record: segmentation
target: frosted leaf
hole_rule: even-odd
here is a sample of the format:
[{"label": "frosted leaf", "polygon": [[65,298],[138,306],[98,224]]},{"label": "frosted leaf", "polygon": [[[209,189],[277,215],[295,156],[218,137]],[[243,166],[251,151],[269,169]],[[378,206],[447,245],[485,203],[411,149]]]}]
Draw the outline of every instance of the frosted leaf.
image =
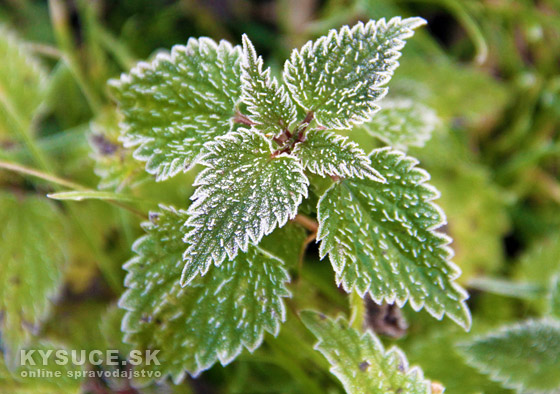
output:
[{"label": "frosted leaf", "polygon": [[0,196],[0,259],[0,327],[2,346],[7,364],[13,367],[19,354],[19,349],[23,348],[40,328],[40,324],[50,311],[51,300],[58,292],[62,284],[63,269],[66,259],[66,235],[63,224],[63,219],[54,205],[44,198],[16,196],[3,192]]},{"label": "frosted leaf", "polygon": [[383,178],[375,169],[371,167],[369,159],[363,150],[356,144],[341,136],[328,132],[316,130],[310,130],[306,135],[305,141],[297,144],[292,154],[300,159],[304,168],[316,174],[323,176],[335,176],[344,178],[348,177],[367,178],[381,182],[385,182]]},{"label": "frosted leaf", "polygon": [[367,291],[377,303],[396,303],[401,307],[408,299],[414,311],[425,307],[430,314],[439,319],[446,314],[465,328],[470,327],[471,319],[465,300],[469,295],[453,281],[461,274],[459,268],[449,261],[453,254],[448,245],[451,238],[434,230],[446,222],[444,214],[432,201],[439,196],[437,190],[425,183],[430,178],[428,173],[416,167],[417,161],[397,151],[384,148],[374,150],[370,156],[372,167],[376,168],[386,180],[385,184],[369,180],[347,179],[332,185],[320,199],[318,206],[320,253],[321,259],[328,254],[336,275],[336,280],[348,292],[354,289],[363,296]]},{"label": "frosted leaf", "polygon": [[160,365],[141,365],[136,368],[159,370],[163,377],[170,375],[176,383],[182,380],[187,372],[195,376],[218,362],[225,365],[237,357],[244,348],[254,351],[263,342],[264,331],[277,335],[280,324],[286,316],[283,298],[291,295],[284,284],[290,279],[281,261],[259,248],[250,245],[247,253],[241,253],[236,258],[210,270],[204,277],[197,277],[186,287],[181,287],[179,280],[183,266],[182,255],[184,248],[182,238],[188,213],[161,206],[162,210],[159,214],[152,214],[153,222],[144,225],[147,234],[137,240],[132,248],[137,255],[124,265],[128,272],[125,283],[128,288],[118,304],[127,311],[123,319],[122,328],[125,334],[125,341],[140,350],[159,349],[158,360]]},{"label": "frosted leaf", "polygon": [[11,132],[14,122],[21,122],[23,127],[30,127],[34,116],[41,107],[46,97],[48,86],[47,72],[42,66],[24,42],[4,25],[0,24],[0,68],[0,136],[16,134]]},{"label": "frosted leaf", "polygon": [[376,104],[387,92],[387,88],[383,87],[389,81],[398,65],[399,51],[406,45],[404,40],[414,35],[412,30],[426,23],[422,18],[413,18],[403,19],[396,17],[386,22],[384,18],[364,24],[360,22],[351,28],[344,26],[339,31],[331,30],[328,35],[307,43],[299,50],[294,50],[289,60],[285,63],[284,78],[293,99],[307,111],[314,112],[316,121],[325,128],[342,129],[367,121],[378,108]]},{"label": "frosted leaf", "polygon": [[313,311],[303,311],[300,315],[301,319],[306,326],[316,337],[319,341],[314,347],[326,357],[331,366],[330,370],[342,383],[347,394],[385,394],[390,393],[423,394],[431,394],[430,382],[424,378],[421,370],[417,367],[409,368],[407,359],[400,349],[393,347],[386,352],[381,342],[374,334],[369,331],[362,333],[348,326],[346,320],[340,317],[335,320]]},{"label": "frosted leaf", "polygon": [[256,130],[241,129],[219,138],[206,146],[209,152],[201,162],[207,167],[200,173],[195,182],[198,187],[192,198],[193,202],[188,211],[190,215],[188,223],[192,230],[184,237],[189,246],[184,255],[185,267],[181,282],[185,285],[199,273],[203,275],[207,272],[213,261],[218,267],[226,258],[233,259],[240,250],[246,251],[250,242],[256,244],[266,235],[295,217],[298,207],[307,193],[308,181],[299,162],[293,157],[283,154],[274,156],[270,141]]},{"label": "frosted leaf", "polygon": [[373,116],[371,120],[365,123],[360,127],[366,130],[370,134],[378,138],[390,146],[396,149],[405,150],[409,147],[423,147],[430,138],[433,132],[440,122],[434,110],[422,104],[409,99],[396,99],[392,100],[383,100],[380,104],[381,110]]},{"label": "frosted leaf", "polygon": [[504,387],[517,390],[518,393],[553,394],[560,392],[560,338],[560,322],[552,319],[543,319],[541,320],[531,320],[518,324],[503,327],[496,331],[459,345],[460,350],[468,364],[478,369],[481,373],[486,374],[493,380],[501,383]]},{"label": "frosted leaf", "polygon": [[278,81],[270,75],[270,67],[263,71],[263,61],[262,57],[258,57],[254,47],[247,35],[243,35],[242,86],[242,99],[248,107],[250,114],[249,118],[258,125],[255,125],[261,132],[274,135],[278,134],[284,130],[289,128],[296,120],[296,108],[288,95],[285,91],[283,86],[278,86]]},{"label": "frosted leaf", "polygon": [[177,45],[172,48],[171,54],[159,54],[151,63],[141,62],[127,74],[123,74],[119,80],[114,80],[110,82],[114,94],[124,115],[123,130],[123,140],[126,147],[136,147],[134,158],[146,162],[146,169],[150,174],[155,174],[158,180],[164,180],[182,171],[191,169],[204,151],[203,144],[217,136],[224,135],[235,127],[233,119],[241,93],[241,51],[239,47],[232,47],[226,40],[217,44],[209,38],[189,39],[187,46]]}]

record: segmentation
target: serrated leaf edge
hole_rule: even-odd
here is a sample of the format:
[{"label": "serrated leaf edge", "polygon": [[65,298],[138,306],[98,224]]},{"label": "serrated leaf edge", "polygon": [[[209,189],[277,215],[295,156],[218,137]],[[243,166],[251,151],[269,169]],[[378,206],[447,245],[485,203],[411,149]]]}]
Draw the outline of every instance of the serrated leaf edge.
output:
[{"label": "serrated leaf edge", "polygon": [[[241,101],[247,104],[249,112],[254,113],[259,113],[259,107],[252,104],[251,95],[247,87],[251,85],[252,79],[247,70],[251,67],[251,62],[256,64],[257,72],[263,80],[267,88],[276,92],[283,107],[289,109],[290,115],[289,123],[283,126],[288,129],[296,120],[296,109],[290,97],[284,88],[275,77],[271,76],[271,71],[269,67],[263,71],[264,62],[262,56],[257,56],[256,50],[253,44],[247,35],[243,33],[242,38],[241,74],[242,90]],[[249,115],[250,120],[256,121],[253,116]]]},{"label": "serrated leaf edge", "polygon": [[[396,293],[394,292],[379,299],[372,294],[368,290],[361,292],[354,286],[347,288],[342,281],[341,274],[344,266],[332,260],[332,266],[336,276],[336,282],[337,286],[342,285],[345,291],[349,293],[354,290],[363,298],[368,291],[374,301],[379,304],[384,302],[391,303],[395,303],[401,308],[409,301],[413,310],[417,312],[424,308],[437,320],[442,320],[446,314],[454,321],[468,331],[472,324],[472,316],[465,302],[469,297],[467,291],[454,281],[461,275],[462,271],[456,264],[451,261],[455,252],[447,245],[451,244],[452,240],[449,236],[435,230],[448,223],[447,219],[442,207],[432,202],[440,197],[440,193],[434,186],[424,183],[431,179],[430,174],[425,170],[416,166],[420,162],[415,158],[407,155],[401,151],[395,150],[389,147],[384,147],[371,151],[370,156],[376,152],[390,151],[393,154],[399,157],[399,162],[404,160],[409,163],[408,168],[417,171],[421,176],[416,185],[422,187],[431,192],[431,197],[424,200],[438,212],[441,218],[440,222],[426,228],[446,242],[439,247],[446,250],[449,257],[446,262],[451,272],[449,276],[451,286],[455,289],[462,298],[461,305],[466,320],[463,321],[460,317],[454,314],[450,314],[445,311],[438,313],[423,301],[417,302],[411,298],[409,293],[403,298],[398,298]],[[328,253],[331,260],[330,252],[334,247],[334,245],[328,248],[321,242],[319,249],[319,254],[321,261]],[[319,215],[319,207],[326,197],[328,192],[339,185],[335,181],[323,194],[319,199],[317,206],[318,213]],[[321,241],[329,234],[328,230],[320,231],[323,229],[320,225],[316,240],[317,243]],[[329,216],[318,216],[318,222],[320,223],[327,219]],[[349,255],[352,262],[356,261],[355,256]]]},{"label": "serrated leaf edge", "polygon": [[[344,148],[349,148],[359,161],[362,168],[350,167],[340,161],[337,167],[329,163],[328,169],[323,163],[320,164],[316,162],[312,163],[307,162],[303,163],[303,167],[313,173],[323,177],[328,176],[335,176],[343,178],[357,178],[362,179],[367,178],[382,183],[386,183],[385,179],[377,170],[372,167],[368,156],[355,142],[351,141],[346,137],[337,134],[333,132],[325,132],[327,138],[332,138],[332,142],[340,144]],[[298,153],[302,148],[303,143],[297,144],[291,154],[297,157]]]},{"label": "serrated leaf edge", "polygon": [[[286,306],[282,299],[292,297],[291,291],[287,288],[286,284],[290,282],[290,277],[289,273],[285,267],[285,262],[264,249],[254,246],[258,251],[267,257],[276,261],[283,277],[282,283],[284,291],[279,295],[281,312],[279,319],[273,321],[273,326],[264,325],[254,343],[250,343],[244,340],[230,353],[225,350],[217,352],[217,356],[218,360],[222,366],[226,366],[238,357],[241,352],[245,349],[252,353],[261,346],[267,332],[275,337],[279,334],[282,323],[286,322],[287,314]],[[136,343],[127,340],[126,334],[137,332],[130,329],[127,324],[126,316],[131,312],[136,310],[134,307],[130,306],[128,300],[134,290],[138,290],[138,287],[133,286],[133,274],[130,267],[136,264],[142,255],[138,247],[142,243],[151,236],[148,234],[144,234],[135,241],[132,246],[132,251],[136,254],[123,264],[123,268],[127,273],[124,280],[124,284],[126,289],[117,302],[118,307],[126,311],[121,322],[120,330],[124,335],[123,342],[133,345]],[[175,384],[180,384],[184,379],[188,373],[195,378],[215,365],[216,361],[204,363],[200,361],[200,356],[195,353],[195,362],[198,368],[194,371],[190,371],[183,369],[178,375],[171,375],[172,379]],[[163,204],[159,204],[159,209],[177,214],[178,213],[186,215],[187,211]],[[153,222],[148,221],[141,224],[146,227],[145,232],[150,227],[154,226]],[[163,381],[170,373],[162,375],[157,381]],[[178,260],[178,265],[182,265],[182,260]]]},{"label": "serrated leaf edge", "polygon": [[[291,98],[302,108],[307,111],[317,110],[313,108],[307,108],[304,104],[293,92],[299,89],[290,77],[291,72],[297,74],[295,64],[297,63],[301,53],[318,51],[321,46],[325,46],[329,42],[335,40],[338,46],[344,34],[353,37],[358,30],[362,32],[373,27],[377,34],[378,28],[381,26],[386,29],[388,25],[401,23],[407,22],[407,31],[403,32],[400,37],[395,39],[396,45],[391,49],[392,55],[391,59],[393,63],[389,69],[390,70],[377,72],[380,77],[384,77],[374,86],[369,89],[381,91],[381,93],[376,101],[378,102],[384,98],[388,92],[388,88],[384,87],[389,81],[395,70],[399,65],[398,59],[401,55],[400,51],[407,43],[403,40],[414,36],[414,29],[419,27],[427,23],[425,19],[419,17],[415,17],[403,19],[399,16],[391,18],[387,23],[385,18],[381,18],[377,21],[371,20],[365,24],[360,21],[351,28],[348,24],[343,26],[338,30],[332,29],[325,35],[314,41],[310,40],[299,49],[294,49],[284,65],[283,76],[284,82],[291,94]],[[347,129],[354,125],[366,122],[379,110],[379,105],[374,105],[375,109],[366,116],[360,116],[342,121],[340,119],[336,119],[333,124],[323,125],[323,126],[340,130]]]},{"label": "serrated leaf edge", "polygon": [[[273,160],[286,158],[292,160],[305,183],[294,185],[291,190],[296,197],[293,199],[294,207],[289,212],[283,212],[282,216],[275,214],[275,221],[271,223],[266,223],[262,221],[259,227],[260,232],[256,233],[252,231],[245,233],[244,237],[241,241],[235,240],[233,249],[225,248],[225,255],[219,256],[211,255],[214,265],[219,266],[225,260],[226,254],[230,261],[235,258],[239,251],[247,252],[249,244],[257,245],[264,236],[270,234],[274,229],[282,227],[297,215],[298,207],[308,195],[308,191],[309,181],[305,174],[304,169],[296,158],[286,153],[283,153],[275,156]],[[205,167],[199,174],[193,184],[196,187],[209,184],[203,181],[207,174],[215,170],[214,164],[206,159],[215,153],[214,148],[221,145],[225,142],[235,142],[246,133],[251,132],[258,135],[266,142],[271,155],[274,151],[271,142],[265,135],[254,129],[249,130],[244,128],[240,128],[223,136],[220,136],[205,144],[207,151],[201,158],[199,163],[204,165]],[[208,196],[198,188],[191,197],[192,203],[188,210],[189,218],[185,224],[192,228],[185,236],[183,240],[187,244],[190,237],[197,232],[201,230],[201,226],[193,222],[194,218],[204,214],[199,208]],[[181,280],[182,286],[186,286],[193,278],[187,278],[187,267],[185,266]],[[206,274],[210,268],[212,264],[207,264],[198,271],[202,276]],[[194,245],[189,245],[183,256],[183,260],[187,260],[190,253]]]},{"label": "serrated leaf edge", "polygon": [[[176,59],[180,52],[187,54],[192,50],[190,46],[197,45],[200,51],[208,52],[211,50],[217,51],[218,57],[221,53],[219,49],[223,48],[229,52],[237,52],[241,58],[241,48],[238,46],[234,46],[226,40],[222,40],[218,43],[208,37],[201,37],[199,38],[189,38],[186,45],[174,45],[169,52],[160,52],[150,61],[143,61],[139,62],[128,72],[122,72],[119,78],[111,79],[108,82],[109,87],[118,89],[124,84],[132,83],[133,77],[144,78],[146,70],[156,71],[162,62],[167,62],[176,63]],[[169,168],[163,172],[161,164],[154,168],[150,168],[149,164],[152,157],[144,155],[143,152],[148,144],[154,141],[154,137],[132,136],[127,132],[132,128],[123,120],[118,124],[121,131],[119,139],[126,149],[135,148],[132,154],[135,159],[146,163],[146,171],[151,174],[156,176],[156,181],[164,181],[182,172],[187,172],[193,168],[200,160],[204,154],[204,150],[190,161],[186,159],[175,159],[164,166]],[[230,120],[230,130],[234,123],[233,116]]]},{"label": "serrated leaf edge", "polygon": [[[422,369],[418,366],[410,366],[409,362],[404,352],[395,345],[392,346],[387,350],[381,341],[374,333],[369,330],[367,330],[359,334],[358,340],[362,342],[365,338],[370,337],[374,343],[375,351],[379,351],[384,359],[390,356],[395,355],[401,363],[403,370],[408,371],[404,374],[418,380],[425,380]],[[340,380],[344,387],[351,386],[351,381],[340,375],[335,371],[338,361],[322,352],[319,348],[325,341],[320,338],[317,338],[317,342],[313,347],[313,349],[321,353],[326,358],[330,365],[329,371]],[[305,310],[301,313],[311,312],[323,318],[330,319],[333,323],[338,325],[342,322],[344,326],[348,326],[348,322],[344,316],[340,315],[333,319],[326,316],[319,312],[312,310]],[[427,386],[427,394],[431,393],[430,386]],[[303,324],[311,331],[305,323]]]}]

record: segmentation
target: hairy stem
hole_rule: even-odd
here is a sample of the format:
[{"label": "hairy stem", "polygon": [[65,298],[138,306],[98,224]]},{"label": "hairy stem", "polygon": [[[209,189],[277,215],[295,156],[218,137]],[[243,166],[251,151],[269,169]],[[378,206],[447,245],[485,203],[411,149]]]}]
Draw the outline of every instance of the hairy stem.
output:
[{"label": "hairy stem", "polygon": [[308,230],[313,233],[316,233],[318,230],[318,223],[314,220],[302,214],[297,214],[293,221],[301,225]]}]

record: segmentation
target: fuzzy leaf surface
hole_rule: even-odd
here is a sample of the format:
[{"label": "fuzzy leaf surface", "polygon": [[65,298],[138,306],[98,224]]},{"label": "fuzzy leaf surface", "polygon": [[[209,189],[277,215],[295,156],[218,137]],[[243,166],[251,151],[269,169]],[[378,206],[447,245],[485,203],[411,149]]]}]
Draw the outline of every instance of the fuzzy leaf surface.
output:
[{"label": "fuzzy leaf surface", "polygon": [[62,273],[66,258],[66,236],[61,215],[53,204],[43,198],[33,197],[18,198],[12,194],[2,193],[0,197],[0,263],[0,330],[7,364],[13,365],[20,349],[28,343],[33,333],[38,330],[41,322],[50,311],[51,300],[58,292],[62,283]]},{"label": "fuzzy leaf surface", "polygon": [[281,261],[261,249],[251,246],[247,253],[239,254],[236,258],[210,270],[204,277],[198,277],[186,287],[181,287],[179,280],[183,266],[182,255],[185,247],[182,239],[187,213],[164,207],[158,215],[152,214],[153,221],[144,225],[147,234],[137,240],[133,247],[136,254],[124,267],[128,272],[125,283],[128,288],[118,304],[127,311],[123,319],[122,328],[125,333],[125,341],[134,345],[136,349],[161,349],[158,355],[159,365],[144,365],[139,367],[161,371],[163,376],[170,375],[176,383],[183,379],[186,371],[195,376],[219,361],[224,365],[232,361],[245,347],[251,351],[261,345],[265,331],[277,335],[280,325],[285,319],[285,308],[282,298],[290,296],[285,284],[289,279]]},{"label": "fuzzy leaf surface", "polygon": [[299,50],[294,50],[284,69],[284,79],[293,98],[304,110],[314,112],[316,121],[325,128],[342,129],[367,121],[378,108],[376,103],[385,95],[387,90],[384,86],[390,79],[398,64],[399,52],[405,45],[405,40],[413,35],[413,30],[426,22],[420,18],[403,19],[396,17],[386,22],[384,18],[364,24],[360,22],[351,28],[345,26],[338,31],[332,30],[325,36],[307,43]]},{"label": "fuzzy leaf surface", "polygon": [[370,161],[366,153],[356,144],[350,141],[345,137],[319,130],[311,130],[306,135],[306,140],[297,144],[292,153],[301,160],[303,167],[313,173],[323,176],[335,176],[343,178],[367,178],[375,180],[379,182],[384,182],[384,178],[370,165]]},{"label": "fuzzy leaf surface", "polygon": [[19,38],[5,26],[0,23],[0,58],[4,60],[0,64],[0,135],[4,134],[13,135],[12,130],[19,125],[25,128],[30,127],[32,119],[45,99],[47,90],[47,73],[23,41]]},{"label": "fuzzy leaf surface", "polygon": [[328,254],[336,275],[336,280],[348,293],[354,289],[363,296],[367,291],[377,303],[397,303],[400,307],[408,300],[415,311],[425,307],[429,313],[439,319],[446,314],[465,328],[470,327],[470,314],[464,300],[469,296],[454,280],[460,275],[460,270],[449,260],[454,252],[448,247],[449,237],[434,230],[445,223],[445,216],[439,207],[432,202],[439,194],[436,189],[425,183],[429,178],[429,173],[416,167],[417,161],[397,151],[384,148],[373,151],[370,157],[372,166],[378,169],[387,182],[383,184],[369,180],[349,179],[333,184],[320,199],[318,209],[320,252],[321,259]]},{"label": "fuzzy leaf surface", "polygon": [[422,104],[409,99],[394,99],[381,101],[381,110],[367,122],[362,127],[370,134],[378,138],[393,148],[405,151],[409,147],[423,147],[430,138],[433,132],[440,122],[434,110]]},{"label": "fuzzy leaf surface", "polygon": [[335,320],[313,311],[303,311],[300,315],[303,322],[319,341],[314,348],[325,356],[331,365],[330,371],[341,381],[347,393],[352,394],[381,394],[392,393],[427,394],[431,392],[429,382],[424,379],[422,371],[418,367],[409,368],[407,359],[400,349],[394,347],[386,351],[378,338],[369,331],[362,333],[350,327],[345,319],[339,317]]},{"label": "fuzzy leaf surface", "polygon": [[518,324],[503,327],[497,331],[460,345],[459,347],[467,362],[481,372],[489,375],[492,380],[499,382],[505,387],[515,389],[521,393],[557,393],[560,389],[560,360],[558,356],[560,352],[560,322],[552,319],[544,319],[540,320],[531,320]]},{"label": "fuzzy leaf surface", "polygon": [[134,158],[146,162],[146,169],[150,174],[155,174],[158,180],[164,180],[193,167],[204,151],[203,144],[217,136],[224,135],[235,127],[233,120],[241,93],[241,51],[239,47],[232,47],[226,40],[217,44],[209,38],[189,39],[187,46],[177,45],[172,48],[171,54],[159,54],[151,63],[141,62],[127,74],[123,74],[120,79],[111,81],[112,90],[124,115],[124,132],[123,139],[127,147],[135,146]]},{"label": "fuzzy leaf surface", "polygon": [[258,56],[254,47],[247,35],[243,35],[242,86],[242,98],[245,104],[247,104],[250,114],[249,118],[256,123],[259,130],[264,133],[276,135],[293,124],[296,119],[296,108],[292,101],[284,89],[284,86],[279,86],[277,79],[270,75],[270,67],[263,71],[263,61],[262,57]]},{"label": "fuzzy leaf surface", "polygon": [[226,258],[233,259],[239,251],[246,251],[250,242],[257,244],[266,235],[295,217],[298,207],[307,193],[308,181],[299,162],[293,157],[283,154],[273,157],[273,151],[270,141],[255,130],[239,129],[207,145],[209,152],[202,161],[206,168],[200,173],[195,182],[198,187],[192,198],[193,202],[188,211],[190,215],[188,222],[192,230],[184,237],[189,246],[184,256],[185,266],[181,282],[185,285],[199,273],[203,275],[208,271],[213,261],[218,267]]}]

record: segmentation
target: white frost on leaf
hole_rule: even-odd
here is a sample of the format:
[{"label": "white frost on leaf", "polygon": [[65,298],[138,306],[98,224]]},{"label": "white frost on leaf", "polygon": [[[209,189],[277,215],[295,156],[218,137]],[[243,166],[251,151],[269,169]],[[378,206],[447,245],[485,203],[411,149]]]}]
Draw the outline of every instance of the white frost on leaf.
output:
[{"label": "white frost on leaf", "polygon": [[227,41],[222,41],[218,44],[209,38],[191,39],[186,46],[177,45],[172,48],[171,54],[159,53],[151,63],[141,62],[127,74],[122,74],[119,80],[109,81],[113,93],[124,115],[123,128],[123,141],[126,147],[136,147],[134,158],[146,162],[146,170],[151,174],[155,174],[157,180],[164,180],[193,167],[204,152],[203,144],[218,136],[223,135],[236,128],[233,119],[241,94],[241,50],[239,46],[233,47]]},{"label": "white frost on leaf", "polygon": [[284,86],[279,86],[277,79],[270,75],[270,67],[263,71],[263,61],[262,57],[258,56],[254,47],[248,36],[244,34],[242,38],[243,44],[242,73],[242,100],[248,107],[250,113],[249,118],[255,123],[258,130],[266,134],[276,135],[288,128],[296,121],[296,108],[288,95],[284,89]]},{"label": "white frost on leaf", "polygon": [[312,172],[321,176],[335,176],[343,178],[347,177],[368,178],[380,182],[384,182],[384,179],[378,171],[371,167],[370,160],[364,151],[355,143],[347,140],[348,138],[329,132],[314,129],[307,132],[305,141],[297,144],[292,153],[295,156],[300,160],[304,168]]},{"label": "white frost on leaf", "polygon": [[360,332],[349,326],[346,320],[340,317],[335,320],[313,311],[304,311],[299,314],[302,321],[319,341],[315,346],[316,350],[320,351],[330,363],[332,372],[342,383],[347,394],[385,394],[389,393],[418,394],[431,394],[430,382],[424,378],[422,370],[417,367],[410,368],[406,357],[400,349],[393,347],[386,351],[380,340],[371,331]]},{"label": "white frost on leaf", "polygon": [[303,198],[307,196],[308,181],[299,162],[293,157],[283,154],[275,156],[270,141],[256,130],[239,129],[206,145],[209,152],[201,161],[206,167],[198,176],[194,184],[198,187],[192,198],[193,202],[188,211],[190,216],[187,222],[191,229],[184,239],[190,245],[184,255],[185,265],[181,281],[183,285],[187,284],[199,273],[204,275],[213,263],[218,266],[227,258],[232,260],[240,251],[247,251],[249,243],[258,244],[262,237],[270,233],[277,227],[281,227],[290,219],[294,218]]},{"label": "white frost on leaf", "polygon": [[361,22],[351,28],[344,26],[339,31],[331,30],[328,35],[307,43],[299,50],[294,50],[289,60],[284,65],[284,79],[293,99],[306,111],[313,111],[318,123],[328,129],[344,129],[369,120],[372,114],[378,109],[377,103],[388,91],[384,86],[388,83],[399,63],[400,51],[405,46],[405,40],[413,35],[413,30],[426,22],[421,18],[411,18],[403,19],[396,17],[387,22],[383,19],[369,22],[365,25]]},{"label": "white frost on leaf", "polygon": [[366,179],[347,179],[332,185],[320,199],[318,206],[319,229],[317,238],[321,241],[320,252],[321,259],[328,254],[336,275],[336,280],[348,292],[356,290],[362,297],[367,291],[376,302],[397,303],[400,307],[408,300],[415,311],[423,307],[436,318],[440,319],[446,314],[466,329],[470,328],[471,316],[465,301],[469,295],[454,281],[460,274],[459,268],[449,261],[454,253],[448,246],[452,239],[435,230],[447,222],[441,209],[431,201],[440,196],[436,189],[425,183],[429,178],[429,173],[416,167],[417,161],[397,151],[384,148],[374,150],[370,156],[372,166],[378,170],[387,182],[383,184]]},{"label": "white frost on leaf", "polygon": [[239,254],[236,258],[210,270],[204,277],[198,277],[186,287],[181,287],[179,281],[183,265],[182,256],[184,249],[183,237],[187,212],[161,206],[161,212],[151,215],[154,221],[143,224],[147,233],[134,243],[133,250],[137,255],[124,265],[128,273],[124,282],[128,288],[119,301],[120,307],[126,310],[122,323],[125,341],[140,350],[159,349],[158,364],[142,365],[135,367],[161,372],[162,379],[169,374],[177,384],[185,377],[186,371],[195,377],[219,361],[223,366],[236,358],[244,348],[253,351],[261,345],[265,331],[277,336],[281,323],[287,318],[283,299],[290,296],[286,283],[290,279],[281,261],[258,247],[250,246],[247,252]]}]

